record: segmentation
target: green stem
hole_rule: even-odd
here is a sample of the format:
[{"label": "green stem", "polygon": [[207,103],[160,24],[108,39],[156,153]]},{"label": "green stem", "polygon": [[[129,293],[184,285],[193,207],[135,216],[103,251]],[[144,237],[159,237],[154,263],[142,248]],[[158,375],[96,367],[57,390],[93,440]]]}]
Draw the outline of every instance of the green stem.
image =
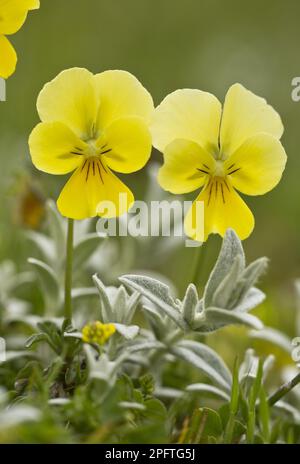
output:
[{"label": "green stem", "polygon": [[277,391],[268,398],[268,402],[269,406],[273,406],[274,405],[283,397],[288,393],[296,386],[300,383],[300,373],[299,373],[290,381],[281,386]]},{"label": "green stem", "polygon": [[74,223],[73,219],[68,219],[68,225],[66,247],[66,252],[65,275],[65,282],[64,305],[64,325],[63,323],[64,329],[72,323],[72,300],[71,295],[72,285],[73,251],[73,243],[74,227]]}]

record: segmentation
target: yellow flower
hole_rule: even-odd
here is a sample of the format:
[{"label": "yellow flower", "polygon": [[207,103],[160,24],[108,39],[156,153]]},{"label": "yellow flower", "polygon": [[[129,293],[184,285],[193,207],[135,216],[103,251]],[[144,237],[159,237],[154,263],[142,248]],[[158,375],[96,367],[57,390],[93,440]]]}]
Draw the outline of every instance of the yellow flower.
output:
[{"label": "yellow flower", "polygon": [[114,334],[116,330],[114,324],[108,323],[110,324],[104,324],[99,321],[95,321],[86,325],[82,330],[82,340],[87,343],[95,343],[100,345],[104,345],[109,338]]},{"label": "yellow flower", "polygon": [[[107,71],[94,75],[84,68],[74,68],[62,72],[52,81],[44,86],[38,98],[37,109],[42,122],[36,126],[30,136],[29,143],[32,160],[37,169],[53,174],[65,174],[75,170],[63,189],[58,199],[58,208],[62,215],[74,219],[82,219],[99,215],[105,217],[120,216],[128,210],[134,201],[133,194],[111,170],[123,173],[130,173],[141,169],[149,159],[152,144],[149,125],[154,108],[151,96],[136,78],[128,72],[116,70]],[[101,201],[110,201],[115,208],[115,213],[109,209],[102,211]]]},{"label": "yellow flower", "polygon": [[152,125],[153,145],[164,154],[164,163],[159,172],[159,182],[162,188],[175,194],[183,194],[203,187],[196,201],[202,201],[204,206],[204,235],[200,227],[196,227],[196,202],[194,202],[185,219],[185,228],[187,235],[199,241],[205,241],[210,233],[218,233],[223,237],[227,228],[233,228],[242,240],[247,238],[253,230],[254,218],[250,210],[236,191],[249,195],[262,195],[274,188],[281,178],[286,162],[286,154],[279,140],[283,132],[283,125],[277,112],[262,98],[258,97],[238,83],[229,88],[223,108],[217,98],[211,94],[199,90],[185,89],[176,91],[167,96],[155,111]]},{"label": "yellow flower", "polygon": [[0,0],[0,77],[7,79],[15,71],[17,60],[17,55],[12,45],[6,37],[6,35],[10,35],[16,33],[21,28],[25,21],[29,10],[39,9],[40,5],[39,0]]}]

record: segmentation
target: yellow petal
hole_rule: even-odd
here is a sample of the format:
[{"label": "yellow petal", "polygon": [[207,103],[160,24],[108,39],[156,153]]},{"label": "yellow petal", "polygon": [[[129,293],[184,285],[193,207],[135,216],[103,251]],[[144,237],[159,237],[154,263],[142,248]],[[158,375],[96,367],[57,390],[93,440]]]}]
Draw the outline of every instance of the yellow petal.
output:
[{"label": "yellow petal", "polygon": [[26,19],[28,11],[39,8],[40,4],[39,0],[0,0],[0,34],[13,34],[19,30],[22,26]]},{"label": "yellow petal", "polygon": [[7,78],[14,73],[16,66],[17,60],[17,56],[15,51],[13,47],[9,41],[5,36],[1,35],[0,36],[0,77],[5,79]]},{"label": "yellow petal", "polygon": [[159,169],[158,180],[162,188],[175,194],[180,194],[193,191],[203,185],[206,181],[207,175],[210,171],[213,172],[215,163],[215,159],[199,145],[197,143],[180,139],[175,140],[166,147],[164,151],[164,165]]},{"label": "yellow petal", "polygon": [[57,203],[60,213],[64,216],[75,219],[82,219],[99,215],[103,217],[118,217],[128,211],[134,201],[133,194],[106,166],[97,159],[90,158],[83,163],[70,178],[63,189],[58,199]]},{"label": "yellow petal", "polygon": [[166,146],[176,139],[182,139],[194,141],[213,154],[217,151],[219,129],[221,113],[221,105],[217,98],[209,93],[191,89],[182,89],[169,94],[155,110],[151,130],[153,138],[153,143],[156,148],[163,152]]},{"label": "yellow petal", "polygon": [[66,126],[59,122],[54,122],[52,123],[40,123],[34,128],[29,138],[29,145],[32,161],[36,168],[42,171],[52,174],[65,174],[70,172],[77,168],[82,162],[82,156],[74,153],[80,153],[81,149],[84,149],[84,143]]},{"label": "yellow petal", "polygon": [[254,227],[254,218],[250,210],[240,196],[235,191],[231,185],[229,179],[219,178],[212,178],[208,184],[203,188],[196,201],[204,202],[204,235],[203,237],[201,224],[196,224],[196,202],[194,202],[185,219],[185,230],[187,235],[192,238],[199,241],[203,241],[207,240],[208,235],[212,233],[217,233],[223,237],[228,228],[233,228],[242,241],[251,234]]},{"label": "yellow petal", "polygon": [[147,162],[151,154],[152,142],[150,132],[143,119],[135,117],[121,118],[116,120],[106,129],[104,134],[97,143],[99,147],[104,154],[102,155],[107,165],[115,171],[123,173],[130,173],[141,169]]},{"label": "yellow petal", "polygon": [[257,96],[239,84],[235,84],[228,89],[225,100],[222,118],[220,135],[221,149],[224,158],[229,156],[248,138],[262,132],[270,134],[279,139],[283,132],[283,126],[279,114],[267,103],[265,99]]},{"label": "yellow petal", "polygon": [[285,151],[279,140],[268,134],[259,134],[248,139],[240,146],[232,156],[225,161],[224,165],[225,169],[230,176],[232,185],[238,190],[248,195],[261,195],[273,189],[279,182],[283,173],[287,159]]},{"label": "yellow petal", "polygon": [[43,122],[50,122],[57,121],[66,124],[76,135],[85,140],[97,137],[95,126],[96,116],[99,104],[94,87],[93,80],[93,74],[87,70],[82,68],[72,68],[62,72],[54,79],[45,85],[38,96],[37,106],[40,117]]},{"label": "yellow petal", "polygon": [[151,95],[133,75],[128,72],[119,70],[109,70],[94,76],[94,83],[96,91],[101,103],[99,111],[97,125],[100,130],[104,129],[112,123],[115,119],[131,116],[136,116],[145,119],[148,124],[154,109],[153,101]]}]

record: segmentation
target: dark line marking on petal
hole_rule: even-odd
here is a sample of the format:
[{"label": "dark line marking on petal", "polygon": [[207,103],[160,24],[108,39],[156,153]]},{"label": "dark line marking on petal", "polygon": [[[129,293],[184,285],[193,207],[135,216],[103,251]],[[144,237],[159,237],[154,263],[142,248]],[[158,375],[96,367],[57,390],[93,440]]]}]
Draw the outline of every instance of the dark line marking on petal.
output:
[{"label": "dark line marking on petal", "polygon": [[108,149],[99,153],[102,155],[105,154],[111,151],[112,151],[111,147],[110,149]]},{"label": "dark line marking on petal", "polygon": [[221,182],[221,189],[223,202],[225,205],[225,199],[224,194],[223,185]]},{"label": "dark line marking on petal", "polygon": [[98,162],[97,161],[97,166],[99,175],[102,183],[103,185],[103,180],[100,167]]},{"label": "dark line marking on petal", "polygon": [[206,205],[209,205],[211,199],[212,189],[214,184],[212,181],[210,189],[209,194],[208,204]]},{"label": "dark line marking on petal", "polygon": [[231,164],[227,169],[228,170],[232,169],[235,165],[235,163]]},{"label": "dark line marking on petal", "polygon": [[83,151],[83,149],[79,147],[75,146],[74,148],[79,151]]},{"label": "dark line marking on petal", "polygon": [[209,166],[205,165],[207,164],[202,163],[203,166],[209,170],[210,170]]},{"label": "dark line marking on petal", "polygon": [[90,162],[88,165],[86,177],[86,183],[87,181],[89,176],[90,164]]},{"label": "dark line marking on petal", "polygon": [[73,151],[72,151],[69,153],[82,156],[83,154],[84,153],[80,153]]},{"label": "dark line marking on petal", "polygon": [[202,172],[206,174],[209,174],[209,172],[205,170],[198,168],[197,169],[197,170]]},{"label": "dark line marking on petal", "polygon": [[225,179],[223,179],[224,183],[230,193],[230,189]]},{"label": "dark line marking on petal", "polygon": [[93,176],[95,176],[95,162],[94,159],[92,163],[93,163],[92,167],[93,165]]},{"label": "dark line marking on petal", "polygon": [[240,170],[242,168],[238,168],[228,173],[227,175],[230,175]]},{"label": "dark line marking on petal", "polygon": [[99,161],[102,167],[107,174],[107,171],[102,162],[100,158]]},{"label": "dark line marking on petal", "polygon": [[217,199],[218,191],[218,181],[216,181],[216,190],[215,195]]},{"label": "dark line marking on petal", "polygon": [[82,166],[81,171],[82,172],[87,162],[87,160],[85,160]]}]

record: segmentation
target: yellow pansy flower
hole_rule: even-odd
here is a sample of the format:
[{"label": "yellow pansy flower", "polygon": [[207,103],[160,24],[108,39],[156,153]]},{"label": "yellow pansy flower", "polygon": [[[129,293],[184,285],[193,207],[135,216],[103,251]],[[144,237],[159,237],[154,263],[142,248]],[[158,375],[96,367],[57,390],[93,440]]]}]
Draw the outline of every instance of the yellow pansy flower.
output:
[{"label": "yellow pansy flower", "polygon": [[164,154],[164,163],[159,172],[158,180],[162,188],[175,194],[184,194],[203,187],[196,201],[204,201],[204,235],[200,227],[196,228],[196,202],[194,202],[185,219],[185,229],[188,236],[199,241],[205,241],[210,233],[218,233],[223,237],[227,228],[233,228],[242,240],[247,238],[253,230],[254,218],[249,208],[236,191],[249,195],[262,195],[275,187],[281,178],[286,162],[286,154],[280,141],[283,131],[283,125],[277,112],[262,98],[257,96],[239,84],[235,84],[228,89],[223,108],[217,98],[209,93],[198,90],[188,89],[178,90],[167,96],[155,110],[152,126],[153,145]]},{"label": "yellow pansy flower", "polygon": [[82,340],[86,343],[95,343],[100,345],[104,345],[107,341],[116,331],[114,324],[110,323],[104,324],[99,321],[95,321],[90,323],[83,327],[82,332]]},{"label": "yellow pansy flower", "polygon": [[8,35],[14,34],[21,28],[25,21],[29,10],[39,9],[40,5],[39,0],[0,0],[0,77],[6,79],[15,71],[17,60],[17,56],[15,51],[9,40],[5,37]]},{"label": "yellow pansy flower", "polygon": [[[42,121],[33,130],[28,141],[33,164],[42,171],[53,174],[64,174],[75,171],[64,187],[57,201],[59,212],[68,218],[81,219],[94,216],[98,214],[105,217],[120,216],[128,210],[134,201],[133,194],[113,172],[130,173],[141,169],[150,157],[152,143],[149,125],[154,108],[152,97],[135,77],[126,71],[114,70],[107,71],[94,75],[86,69],[72,68],[61,73],[52,81],[44,86],[38,97],[37,108]],[[109,200],[115,207],[115,212],[110,210],[102,211],[100,204]]]}]

